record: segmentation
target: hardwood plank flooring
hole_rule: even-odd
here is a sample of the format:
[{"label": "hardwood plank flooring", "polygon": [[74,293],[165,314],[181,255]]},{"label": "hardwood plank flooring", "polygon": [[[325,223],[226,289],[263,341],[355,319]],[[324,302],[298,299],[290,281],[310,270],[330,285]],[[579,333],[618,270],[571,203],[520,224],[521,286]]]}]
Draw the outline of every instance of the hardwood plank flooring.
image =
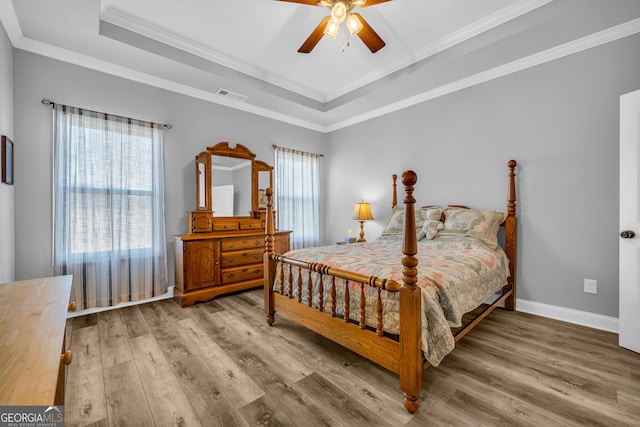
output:
[{"label": "hardwood plank flooring", "polygon": [[424,426],[454,425],[459,426],[640,426],[640,355],[617,347],[617,335],[519,312],[496,310],[460,341],[439,367],[426,369],[420,409],[414,416],[405,412],[396,375],[276,314],[274,327],[267,326],[262,309],[262,289],[227,296],[182,309],[171,299],[69,319],[66,340],[75,357],[68,369],[65,414],[67,425],[78,426],[199,426]]},{"label": "hardwood plank flooring", "polygon": [[67,369],[67,381],[65,391],[65,421],[68,426],[82,426],[89,425],[102,420],[107,420],[106,401],[100,350],[98,325],[96,321],[92,326],[83,326],[84,318],[77,323],[68,321],[76,325],[71,327],[71,339],[66,342],[73,350],[73,369]]}]

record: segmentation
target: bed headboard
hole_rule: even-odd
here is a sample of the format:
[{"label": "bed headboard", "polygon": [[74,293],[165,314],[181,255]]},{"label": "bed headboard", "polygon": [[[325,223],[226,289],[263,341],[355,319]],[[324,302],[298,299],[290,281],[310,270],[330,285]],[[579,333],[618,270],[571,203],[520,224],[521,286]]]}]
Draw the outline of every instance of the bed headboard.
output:
[{"label": "bed headboard", "polygon": [[[516,200],[515,168],[517,167],[517,160],[509,160],[507,164],[509,171],[508,178],[507,217],[501,225],[505,230],[505,235],[504,250],[510,261],[509,267],[510,271],[509,284],[513,290],[513,297],[505,300],[505,308],[512,310],[515,308],[515,295],[517,244],[517,231]],[[397,174],[392,174],[393,186],[393,191],[392,208],[396,207],[397,203]],[[452,207],[468,208],[468,206],[462,205],[448,205]]]}]

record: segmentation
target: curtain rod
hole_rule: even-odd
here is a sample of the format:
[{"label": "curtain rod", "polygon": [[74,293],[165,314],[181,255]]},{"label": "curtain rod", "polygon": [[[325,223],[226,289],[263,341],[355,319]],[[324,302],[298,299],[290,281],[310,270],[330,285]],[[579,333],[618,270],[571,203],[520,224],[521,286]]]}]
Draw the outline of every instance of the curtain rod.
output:
[{"label": "curtain rod", "polygon": [[[56,103],[47,99],[42,99],[42,104],[47,105],[51,105],[52,107],[56,105]],[[170,124],[163,124],[164,128],[168,130],[172,129],[172,125]]]},{"label": "curtain rod", "polygon": [[289,148],[285,147],[281,147],[274,144],[274,145],[271,146],[275,149],[279,149],[286,150],[302,154],[315,156],[324,157],[324,154],[319,154],[307,152],[302,151]]}]

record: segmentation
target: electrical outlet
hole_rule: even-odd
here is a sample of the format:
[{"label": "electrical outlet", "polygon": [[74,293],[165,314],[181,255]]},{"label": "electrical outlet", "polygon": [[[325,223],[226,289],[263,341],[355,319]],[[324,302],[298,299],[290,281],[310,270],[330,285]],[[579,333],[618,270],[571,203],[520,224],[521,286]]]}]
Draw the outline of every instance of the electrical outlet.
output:
[{"label": "electrical outlet", "polygon": [[586,293],[597,294],[597,280],[589,279],[584,279],[584,292]]}]

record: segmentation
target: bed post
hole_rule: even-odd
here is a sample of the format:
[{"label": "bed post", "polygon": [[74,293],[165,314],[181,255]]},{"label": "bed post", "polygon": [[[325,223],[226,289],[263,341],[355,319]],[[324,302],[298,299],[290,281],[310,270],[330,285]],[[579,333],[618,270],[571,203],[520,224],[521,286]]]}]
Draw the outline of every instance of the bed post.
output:
[{"label": "bed post", "polygon": [[[505,309],[512,311],[516,310],[516,279],[517,239],[516,195],[515,180],[515,169],[518,163],[514,160],[508,161],[509,173],[509,188],[507,208],[508,215],[505,221],[505,251],[510,261],[509,268],[510,272],[510,276],[508,280],[509,285],[508,288],[512,289],[512,293],[505,301]],[[503,289],[503,293],[508,292],[508,289]]]},{"label": "bed post", "polygon": [[417,244],[414,205],[416,201],[413,196],[414,186],[417,181],[417,175],[412,171],[405,171],[402,176],[406,194],[404,201],[405,205],[404,231],[403,242],[403,284],[400,290],[400,387],[404,393],[404,406],[411,413],[417,412],[419,404],[419,395],[422,388],[422,374],[423,370],[421,344],[421,289],[416,286],[418,261],[415,256],[417,252]]},{"label": "bed post", "polygon": [[265,252],[263,256],[264,270],[264,310],[267,317],[267,323],[271,326],[274,321],[274,315],[275,309],[274,304],[273,289],[272,289],[275,277],[275,268],[276,264],[272,257],[274,254],[274,222],[272,198],[273,192],[272,188],[266,188],[266,194],[267,198],[266,219]]}]

